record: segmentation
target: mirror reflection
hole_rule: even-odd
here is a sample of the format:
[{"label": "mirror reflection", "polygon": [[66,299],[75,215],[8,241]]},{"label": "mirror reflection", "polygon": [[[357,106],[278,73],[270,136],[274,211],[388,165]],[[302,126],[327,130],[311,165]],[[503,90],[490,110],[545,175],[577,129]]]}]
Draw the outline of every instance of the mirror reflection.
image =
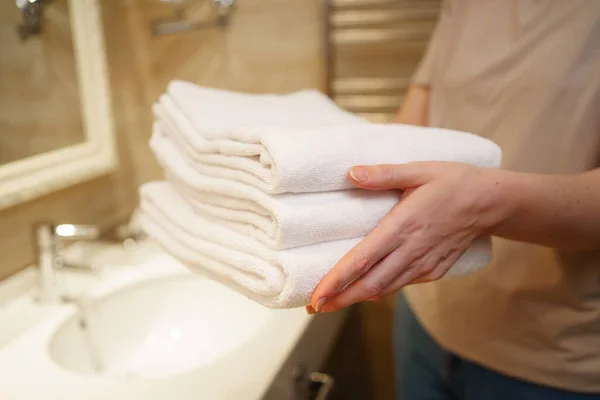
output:
[{"label": "mirror reflection", "polygon": [[0,2],[0,165],[6,164],[77,144],[85,141],[76,68],[75,56],[68,4],[68,0],[56,0],[43,10],[43,34],[27,35],[24,16],[25,10],[11,1]]}]

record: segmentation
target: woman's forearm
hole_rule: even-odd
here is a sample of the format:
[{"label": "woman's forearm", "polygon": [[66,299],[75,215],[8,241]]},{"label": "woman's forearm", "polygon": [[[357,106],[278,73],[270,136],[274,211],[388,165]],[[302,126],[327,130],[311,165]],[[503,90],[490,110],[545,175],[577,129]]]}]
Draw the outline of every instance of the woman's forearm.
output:
[{"label": "woman's forearm", "polygon": [[408,89],[401,107],[395,119],[395,122],[404,124],[424,126],[428,126],[429,102],[429,88],[425,86],[413,85]]},{"label": "woman's forearm", "polygon": [[576,175],[550,175],[530,174],[497,170],[488,170],[484,173],[489,186],[491,210],[495,210],[498,223],[493,227],[492,234],[514,240],[529,242],[562,249],[582,250],[600,248],[600,168],[592,171]]}]

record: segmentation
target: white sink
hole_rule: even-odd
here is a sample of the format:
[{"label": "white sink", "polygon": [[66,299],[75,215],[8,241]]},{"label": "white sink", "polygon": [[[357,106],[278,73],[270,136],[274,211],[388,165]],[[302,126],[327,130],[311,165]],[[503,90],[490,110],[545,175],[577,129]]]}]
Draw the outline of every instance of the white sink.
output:
[{"label": "white sink", "polygon": [[[42,399],[81,400],[163,400],[171,397],[180,400],[258,400],[262,397],[312,318],[303,309],[281,310],[267,309],[216,283],[196,275],[164,253],[145,249],[135,264],[120,263],[120,257],[105,257],[105,265],[112,265],[95,286],[81,285],[81,274],[66,274],[65,287],[74,294],[84,287],[87,300],[79,306],[72,304],[42,305],[33,301],[29,293],[16,298],[8,305],[0,306],[0,325],[10,332],[21,332],[0,344],[0,399],[21,400]],[[29,322],[29,328],[23,330],[24,319]],[[85,331],[81,325],[82,315],[87,326]]]},{"label": "white sink", "polygon": [[82,303],[79,312],[62,323],[54,333],[48,346],[51,359],[61,367],[75,373],[139,379],[163,377],[205,366],[226,355],[230,354],[253,338],[265,324],[270,316],[269,310],[214,282],[194,275],[186,274],[153,278],[115,291],[105,296]]}]

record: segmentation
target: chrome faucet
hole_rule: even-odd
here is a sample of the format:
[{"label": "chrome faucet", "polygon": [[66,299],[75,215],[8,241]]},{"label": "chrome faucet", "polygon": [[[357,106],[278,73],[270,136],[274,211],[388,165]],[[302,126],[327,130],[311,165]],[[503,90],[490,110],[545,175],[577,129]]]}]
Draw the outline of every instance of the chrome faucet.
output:
[{"label": "chrome faucet", "polygon": [[42,30],[43,11],[47,4],[53,0],[16,0],[16,6],[22,11],[23,17],[23,21],[18,28],[18,32],[21,39],[24,40],[33,35],[39,35]]},{"label": "chrome faucet", "polygon": [[66,263],[60,255],[60,250],[66,243],[75,241],[86,240],[93,240],[99,237],[100,231],[98,227],[94,225],[52,224],[39,224],[35,230],[37,257],[37,263],[39,270],[39,300],[44,303],[54,303],[60,300],[64,300],[62,294],[58,292],[56,282],[57,270],[65,268],[94,272],[94,267],[90,264],[84,264],[78,265]]}]

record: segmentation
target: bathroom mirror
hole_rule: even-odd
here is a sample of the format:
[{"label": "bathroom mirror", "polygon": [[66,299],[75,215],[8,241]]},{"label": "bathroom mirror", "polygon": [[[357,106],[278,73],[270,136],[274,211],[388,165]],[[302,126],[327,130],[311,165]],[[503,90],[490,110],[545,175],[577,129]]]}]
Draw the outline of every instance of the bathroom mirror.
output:
[{"label": "bathroom mirror", "polygon": [[0,1],[0,210],[113,171],[116,167],[114,143],[114,131],[109,98],[110,92],[101,16],[100,0],[38,0],[16,1]]}]

